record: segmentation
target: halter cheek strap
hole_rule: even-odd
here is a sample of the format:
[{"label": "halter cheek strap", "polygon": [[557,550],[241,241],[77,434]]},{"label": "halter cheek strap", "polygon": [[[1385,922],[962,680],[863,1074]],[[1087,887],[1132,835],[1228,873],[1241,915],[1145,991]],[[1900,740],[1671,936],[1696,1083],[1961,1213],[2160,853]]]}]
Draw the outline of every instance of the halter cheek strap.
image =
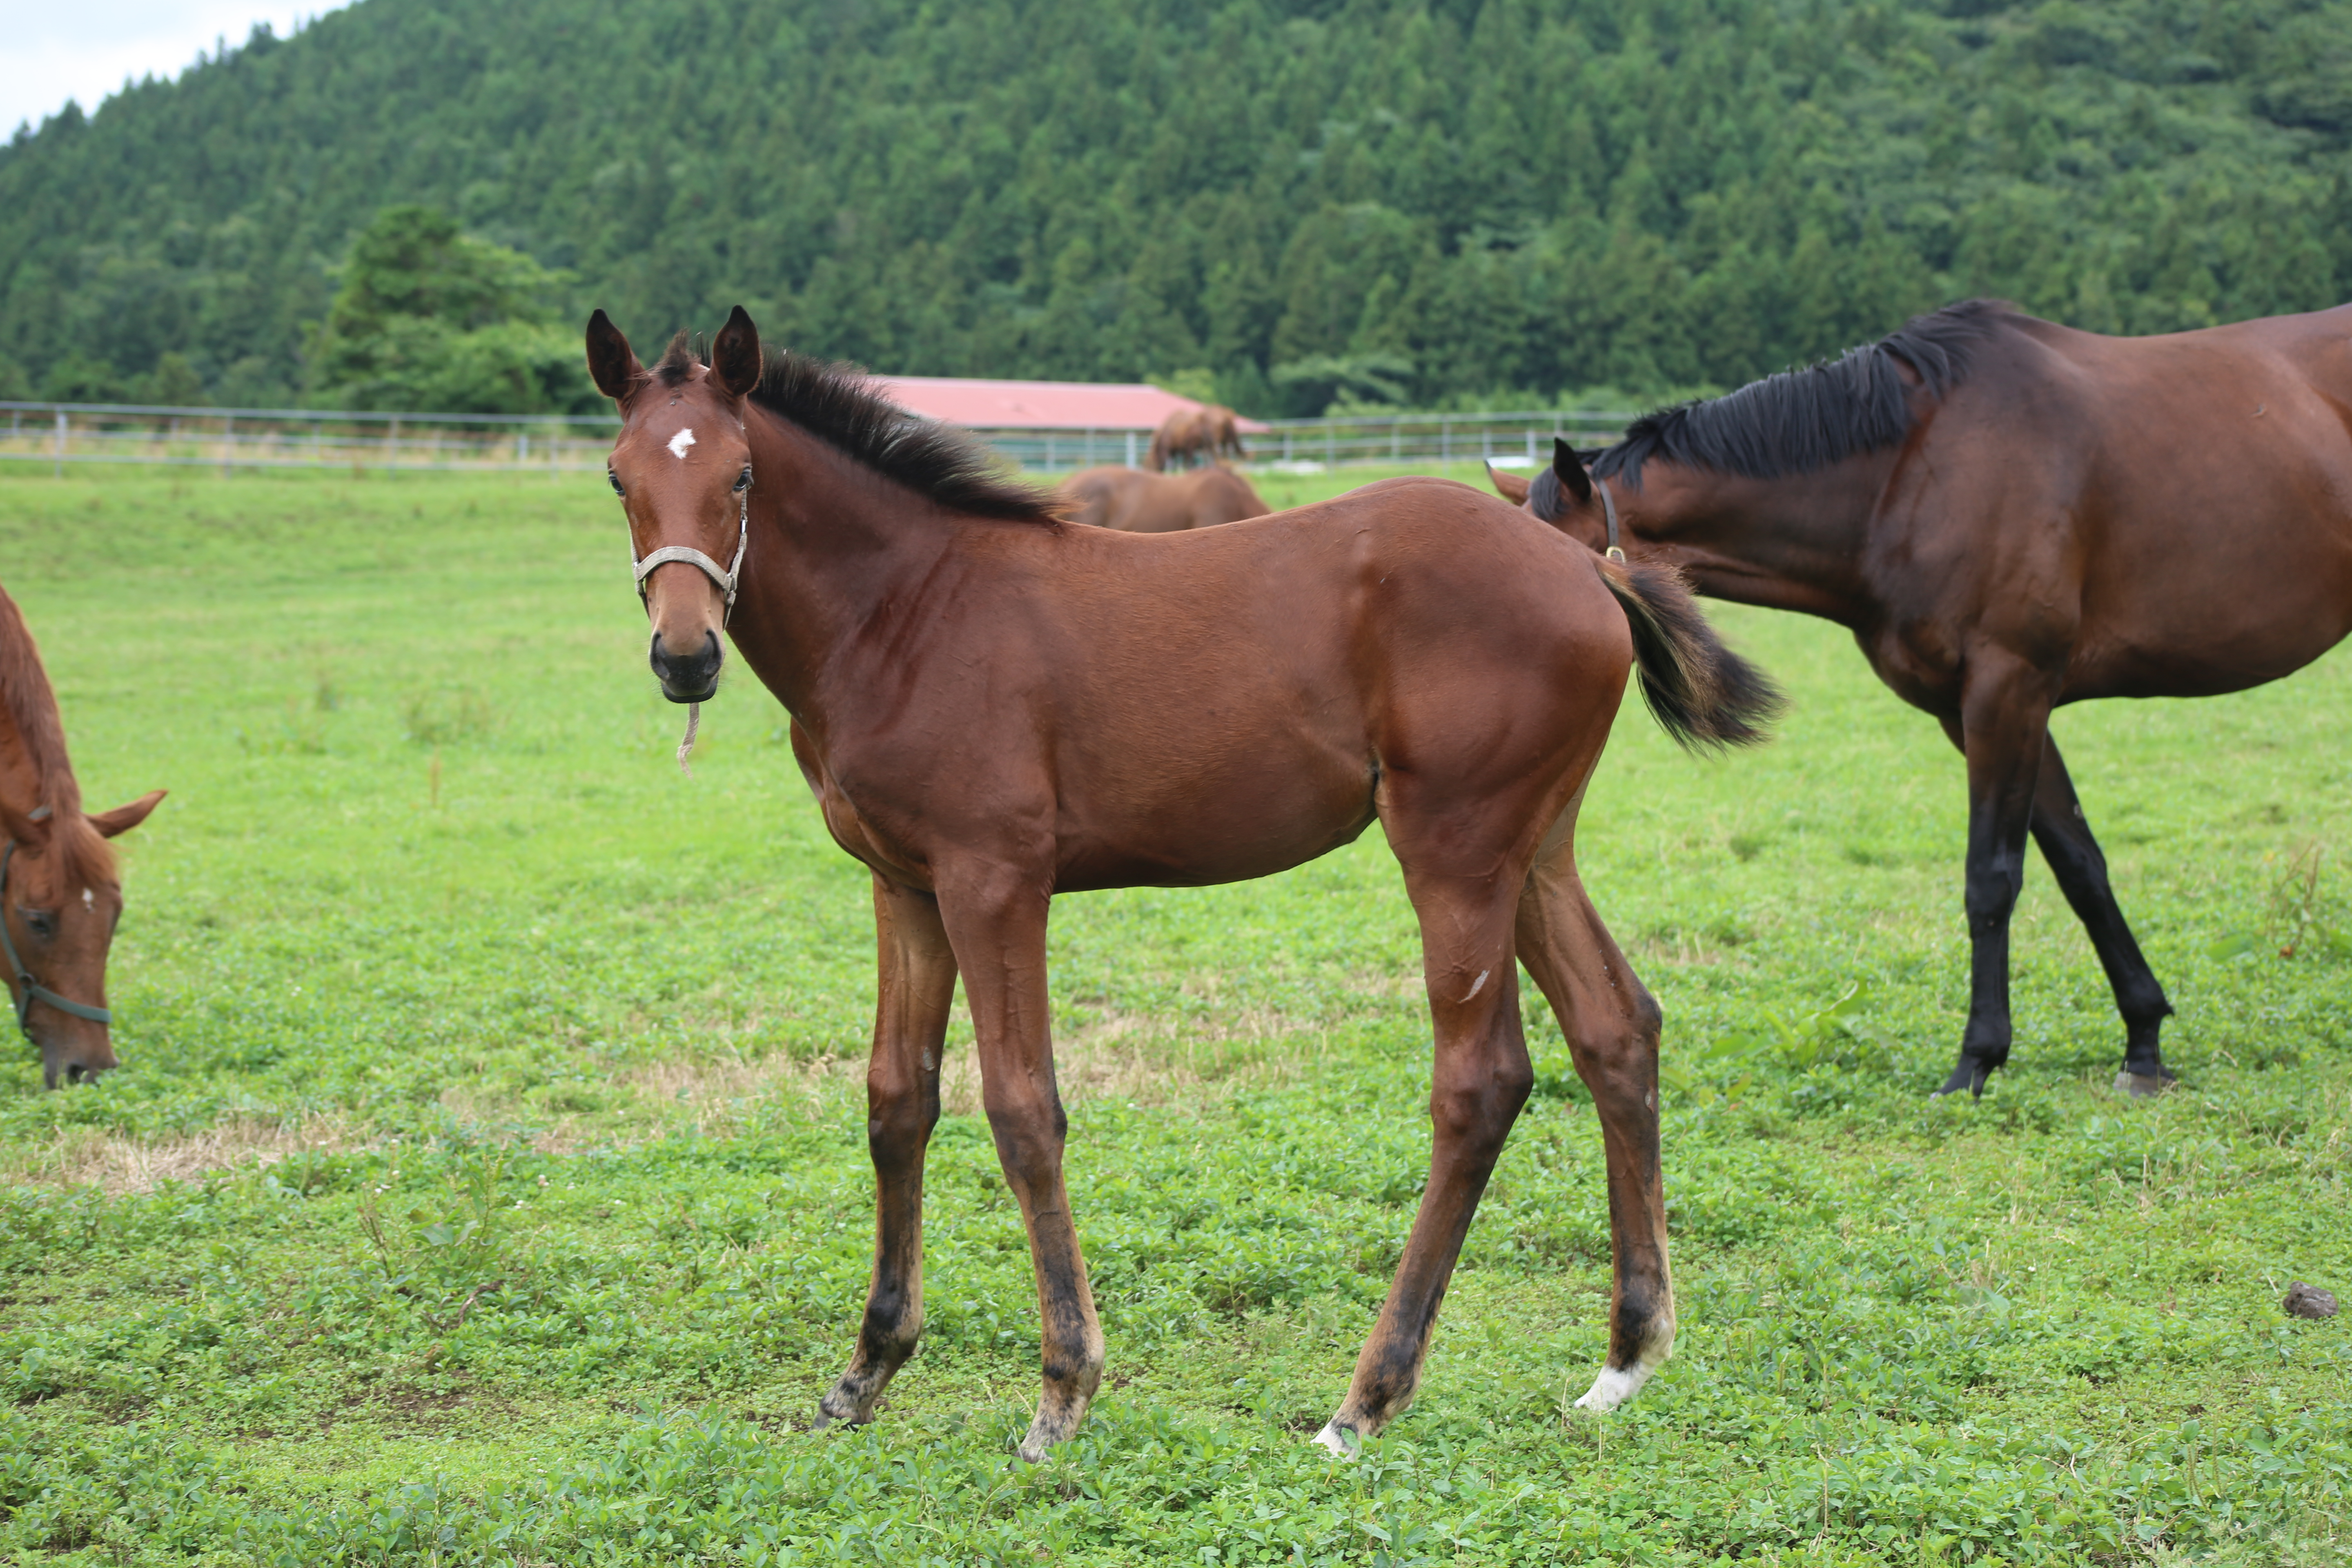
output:
[{"label": "halter cheek strap", "polygon": [[737,597],[740,569],[748,543],[748,488],[739,493],[739,542],[732,561],[723,571],[714,558],[695,547],[674,545],[659,548],[634,563],[635,580],[642,601],[646,596],[646,579],[657,566],[672,562],[686,562],[701,569],[720,590],[724,597],[723,623],[730,618]]},{"label": "halter cheek strap", "polygon": [[[36,1000],[68,1015],[103,1025],[111,1025],[111,1011],[74,1002],[36,983],[9,937],[5,913],[0,913],[0,948],[17,983],[18,994],[15,1004],[16,1022],[29,1041],[34,1038],[29,1025],[29,1015]],[[8,866],[16,846],[12,838],[0,850],[0,895],[5,895]],[[51,812],[46,805],[30,814],[30,820],[44,820]]]},{"label": "halter cheek strap", "polygon": [[1607,559],[1622,563],[1627,559],[1621,546],[1618,516],[1612,495],[1606,480],[1596,477],[1593,482],[1598,489],[1603,503],[1606,532],[1606,548],[1604,552]]}]

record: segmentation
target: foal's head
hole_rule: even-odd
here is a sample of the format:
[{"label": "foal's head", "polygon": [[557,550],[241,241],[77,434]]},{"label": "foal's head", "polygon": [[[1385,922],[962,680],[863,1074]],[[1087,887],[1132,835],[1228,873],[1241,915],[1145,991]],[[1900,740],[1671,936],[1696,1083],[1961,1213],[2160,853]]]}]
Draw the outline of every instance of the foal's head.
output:
[{"label": "foal's head", "polygon": [[682,334],[651,370],[641,365],[624,335],[599,309],[586,329],[587,361],[595,384],[618,405],[624,425],[608,460],[608,476],[626,511],[643,596],[652,626],[650,664],[665,695],[678,703],[699,702],[714,694],[723,658],[720,637],[740,559],[749,490],[753,478],[744,419],[744,398],[761,380],[761,353],[757,329],[739,306],[711,344],[708,365],[689,351]]},{"label": "foal's head", "polygon": [[159,791],[110,811],[86,816],[70,797],[64,809],[36,808],[26,814],[0,802],[0,835],[5,835],[5,866],[0,866],[0,913],[11,958],[5,982],[23,1028],[41,1054],[47,1086],[93,1080],[117,1065],[103,1006],[107,954],[124,903],[114,855],[106,841],[138,825],[163,797]]}]

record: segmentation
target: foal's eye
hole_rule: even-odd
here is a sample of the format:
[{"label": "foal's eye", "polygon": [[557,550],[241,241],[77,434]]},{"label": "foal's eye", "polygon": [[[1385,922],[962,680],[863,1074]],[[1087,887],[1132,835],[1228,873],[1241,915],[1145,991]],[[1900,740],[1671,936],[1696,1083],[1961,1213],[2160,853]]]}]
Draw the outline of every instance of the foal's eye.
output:
[{"label": "foal's eye", "polygon": [[57,931],[56,915],[51,911],[19,908],[18,911],[27,930],[37,938],[45,941],[53,939]]},{"label": "foal's eye", "polygon": [[608,481],[614,492],[617,495],[625,494],[624,489],[616,475],[608,469],[607,476]]},{"label": "foal's eye", "polygon": [[752,468],[747,464],[742,469],[733,487],[735,492],[740,493],[747,490],[752,481]]}]

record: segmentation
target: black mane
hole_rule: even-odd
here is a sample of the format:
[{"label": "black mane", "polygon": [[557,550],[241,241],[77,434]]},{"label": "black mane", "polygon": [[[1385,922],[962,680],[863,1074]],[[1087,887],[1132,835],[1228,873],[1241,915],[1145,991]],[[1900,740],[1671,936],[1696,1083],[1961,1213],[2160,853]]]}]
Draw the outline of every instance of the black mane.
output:
[{"label": "black mane", "polygon": [[[799,426],[859,463],[950,510],[999,519],[1055,524],[1061,521],[1050,496],[999,476],[988,449],[951,426],[925,420],[886,400],[861,368],[782,351],[767,355],[761,378],[748,400]],[[683,331],[675,337],[651,373],[666,385],[676,386],[706,362]]]},{"label": "black mane", "polygon": [[1759,479],[1814,471],[1865,452],[1899,444],[1911,430],[1911,412],[1896,361],[1909,364],[1933,396],[1940,397],[1967,377],[1972,350],[1993,336],[2011,310],[2000,301],[1978,300],[1960,302],[1914,319],[1885,339],[1850,351],[1834,361],[1773,374],[1716,399],[1688,403],[1644,415],[1591,464],[1596,477],[1619,477],[1638,490],[1643,465],[1651,458]]}]

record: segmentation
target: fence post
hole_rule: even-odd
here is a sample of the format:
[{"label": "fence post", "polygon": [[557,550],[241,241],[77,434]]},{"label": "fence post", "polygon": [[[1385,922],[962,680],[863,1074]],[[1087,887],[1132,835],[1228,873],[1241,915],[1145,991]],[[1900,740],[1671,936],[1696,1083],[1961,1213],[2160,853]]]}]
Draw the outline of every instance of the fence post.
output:
[{"label": "fence post", "polygon": [[62,459],[65,453],[68,437],[68,414],[61,405],[56,409],[55,423],[55,437],[53,458],[53,476],[62,479]]},{"label": "fence post", "polygon": [[224,431],[224,444],[222,448],[221,471],[225,478],[233,471],[235,431],[235,415],[225,416]]},{"label": "fence post", "polygon": [[1441,461],[1451,461],[1451,425],[1450,416],[1441,416]]},{"label": "fence post", "polygon": [[1125,437],[1125,466],[1131,469],[1138,468],[1137,432],[1129,429]]},{"label": "fence post", "polygon": [[1391,455],[1392,463],[1401,460],[1401,421],[1391,419]]}]

